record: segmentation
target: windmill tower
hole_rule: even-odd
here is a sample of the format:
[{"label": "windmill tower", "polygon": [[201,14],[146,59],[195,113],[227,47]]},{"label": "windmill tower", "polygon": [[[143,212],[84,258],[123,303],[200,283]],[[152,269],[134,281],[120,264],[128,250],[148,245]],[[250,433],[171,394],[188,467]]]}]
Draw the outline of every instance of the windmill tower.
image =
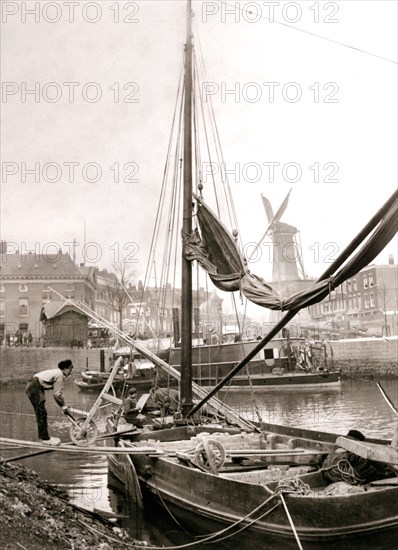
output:
[{"label": "windmill tower", "polygon": [[290,191],[289,193],[276,213],[274,214],[270,201],[262,194],[262,198],[268,222],[268,232],[271,238],[273,244],[272,251],[272,281],[280,291],[282,295],[286,295],[289,287],[306,279],[300,246],[297,238],[298,230],[295,226],[282,222],[281,218],[287,208]]},{"label": "windmill tower", "polygon": [[[282,298],[286,298],[311,286],[314,281],[306,276],[302,256],[301,247],[299,241],[299,230],[294,226],[281,221],[282,216],[286,210],[288,203],[290,191],[275,214],[270,202],[263,194],[262,199],[268,223],[267,231],[264,236],[269,235],[272,241],[272,284],[279,293]],[[275,311],[270,311],[269,321],[276,322],[280,319],[280,312]],[[310,319],[308,310],[302,310],[300,313],[301,322],[307,323]]]}]

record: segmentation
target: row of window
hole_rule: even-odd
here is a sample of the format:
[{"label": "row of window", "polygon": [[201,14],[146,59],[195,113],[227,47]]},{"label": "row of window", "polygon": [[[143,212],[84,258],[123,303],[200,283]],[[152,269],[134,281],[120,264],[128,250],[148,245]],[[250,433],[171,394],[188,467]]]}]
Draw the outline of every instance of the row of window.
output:
[{"label": "row of window", "polygon": [[317,304],[313,306],[313,312],[315,315],[323,313],[327,313],[335,311],[345,311],[347,305],[348,310],[356,309],[369,308],[376,307],[375,298],[373,291],[368,293],[364,293],[362,302],[361,294],[355,294],[348,297],[347,302],[343,299],[336,299],[332,301],[327,301]]},{"label": "row of window", "polygon": [[[29,298],[19,298],[19,305],[18,303],[19,311],[19,316],[29,316]],[[5,317],[5,299],[0,297],[0,317]],[[42,298],[42,304],[43,306],[51,300],[51,296],[46,296]],[[73,295],[70,294],[66,297],[69,299],[74,299]]]},{"label": "row of window", "polygon": [[[365,289],[374,287],[375,283],[373,274],[371,273],[367,273],[369,274],[365,274],[362,276],[363,288]],[[358,291],[358,286],[357,279],[355,278],[346,281],[346,288],[347,292],[354,292]]]},{"label": "row of window", "polygon": [[374,286],[373,274],[369,273],[371,274],[365,275],[363,277],[363,285],[364,289],[370,288]]},{"label": "row of window", "polygon": [[[23,293],[28,292],[28,285],[24,284],[19,284],[19,292]],[[68,292],[74,292],[75,288],[74,284],[67,284],[66,287],[65,291]],[[49,285],[43,285],[42,292],[51,292],[51,286]],[[5,293],[5,285],[1,283],[0,287],[0,291],[1,293]]]},{"label": "row of window", "polygon": [[[130,307],[130,317],[133,317],[140,313],[140,315],[145,315],[149,316],[151,313],[150,309],[148,307],[145,311],[144,308],[142,308]],[[159,311],[159,315],[162,316],[167,316],[167,310],[164,310],[160,309]],[[170,309],[170,316],[172,314]]]},{"label": "row of window", "polygon": [[[19,316],[24,317],[29,315],[29,303],[28,298],[19,298]],[[0,302],[0,317],[4,317],[5,315],[5,299],[1,297]]]}]

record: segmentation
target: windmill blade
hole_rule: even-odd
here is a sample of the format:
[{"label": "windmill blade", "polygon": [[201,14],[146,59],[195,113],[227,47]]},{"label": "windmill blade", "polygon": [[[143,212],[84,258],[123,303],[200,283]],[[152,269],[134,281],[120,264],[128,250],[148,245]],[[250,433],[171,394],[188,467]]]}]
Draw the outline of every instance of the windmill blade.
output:
[{"label": "windmill blade", "polygon": [[274,216],[272,207],[270,201],[263,195],[261,195],[268,222],[269,224],[273,220]]},{"label": "windmill blade", "polygon": [[289,199],[290,194],[292,190],[291,188],[281,205],[277,211],[275,215],[275,219],[274,220],[275,222],[280,221],[281,218],[287,207]]}]

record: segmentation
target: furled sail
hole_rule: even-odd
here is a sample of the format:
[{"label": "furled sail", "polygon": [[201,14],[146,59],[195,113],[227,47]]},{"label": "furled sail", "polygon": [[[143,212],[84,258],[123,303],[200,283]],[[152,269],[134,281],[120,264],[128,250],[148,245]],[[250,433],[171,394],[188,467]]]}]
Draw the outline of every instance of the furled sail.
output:
[{"label": "furled sail", "polygon": [[200,198],[195,197],[198,203],[197,216],[199,224],[200,232],[196,229],[189,237],[185,236],[184,252],[187,259],[198,261],[202,268],[206,270],[215,286],[220,290],[232,292],[239,290],[250,301],[268,309],[279,310],[301,309],[323,300],[332,290],[340,285],[347,279],[353,276],[371,262],[383,249],[397,232],[398,218],[398,200],[396,199],[369,238],[342,268],[332,277],[315,283],[309,288],[283,299],[272,285],[268,284],[260,277],[250,273],[233,237],[222,223]]}]

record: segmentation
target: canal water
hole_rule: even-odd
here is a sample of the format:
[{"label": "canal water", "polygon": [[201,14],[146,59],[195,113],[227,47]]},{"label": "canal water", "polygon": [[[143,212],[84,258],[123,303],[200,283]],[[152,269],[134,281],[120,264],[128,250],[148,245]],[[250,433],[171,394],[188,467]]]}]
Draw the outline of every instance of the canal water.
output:
[{"label": "canal water", "polygon": [[[225,392],[225,401],[245,418],[293,426],[297,425],[326,432],[345,434],[350,429],[358,429],[368,437],[391,438],[396,428],[396,417],[385,401],[375,382],[371,380],[343,380],[341,389],[327,390],[307,390],[255,392],[254,403],[249,393]],[[133,538],[146,541],[151,545],[164,545],[169,546],[192,542],[193,538],[181,528],[161,509],[152,509],[144,515],[131,508],[113,479],[108,479],[106,456],[99,454],[89,454],[49,453],[20,461],[23,465],[34,470],[41,476],[67,490],[73,503],[88,509],[111,513],[117,512],[123,517],[122,524]],[[37,440],[36,422],[30,403],[26,397],[24,384],[1,387],[1,437],[29,440]],[[58,436],[65,442],[69,439],[70,421],[62,413],[49,392],[47,399],[50,434]],[[71,379],[66,382],[65,395],[67,403],[79,409],[89,410],[94,402],[97,394],[81,392]],[[394,380],[383,380],[382,386],[397,407],[398,401],[398,382]],[[30,450],[10,449],[3,444],[0,453],[3,457],[14,456]],[[96,420],[100,431],[104,429],[106,418],[111,409],[103,408]],[[233,548],[232,542],[222,548]],[[203,544],[195,548],[206,548]]]}]

